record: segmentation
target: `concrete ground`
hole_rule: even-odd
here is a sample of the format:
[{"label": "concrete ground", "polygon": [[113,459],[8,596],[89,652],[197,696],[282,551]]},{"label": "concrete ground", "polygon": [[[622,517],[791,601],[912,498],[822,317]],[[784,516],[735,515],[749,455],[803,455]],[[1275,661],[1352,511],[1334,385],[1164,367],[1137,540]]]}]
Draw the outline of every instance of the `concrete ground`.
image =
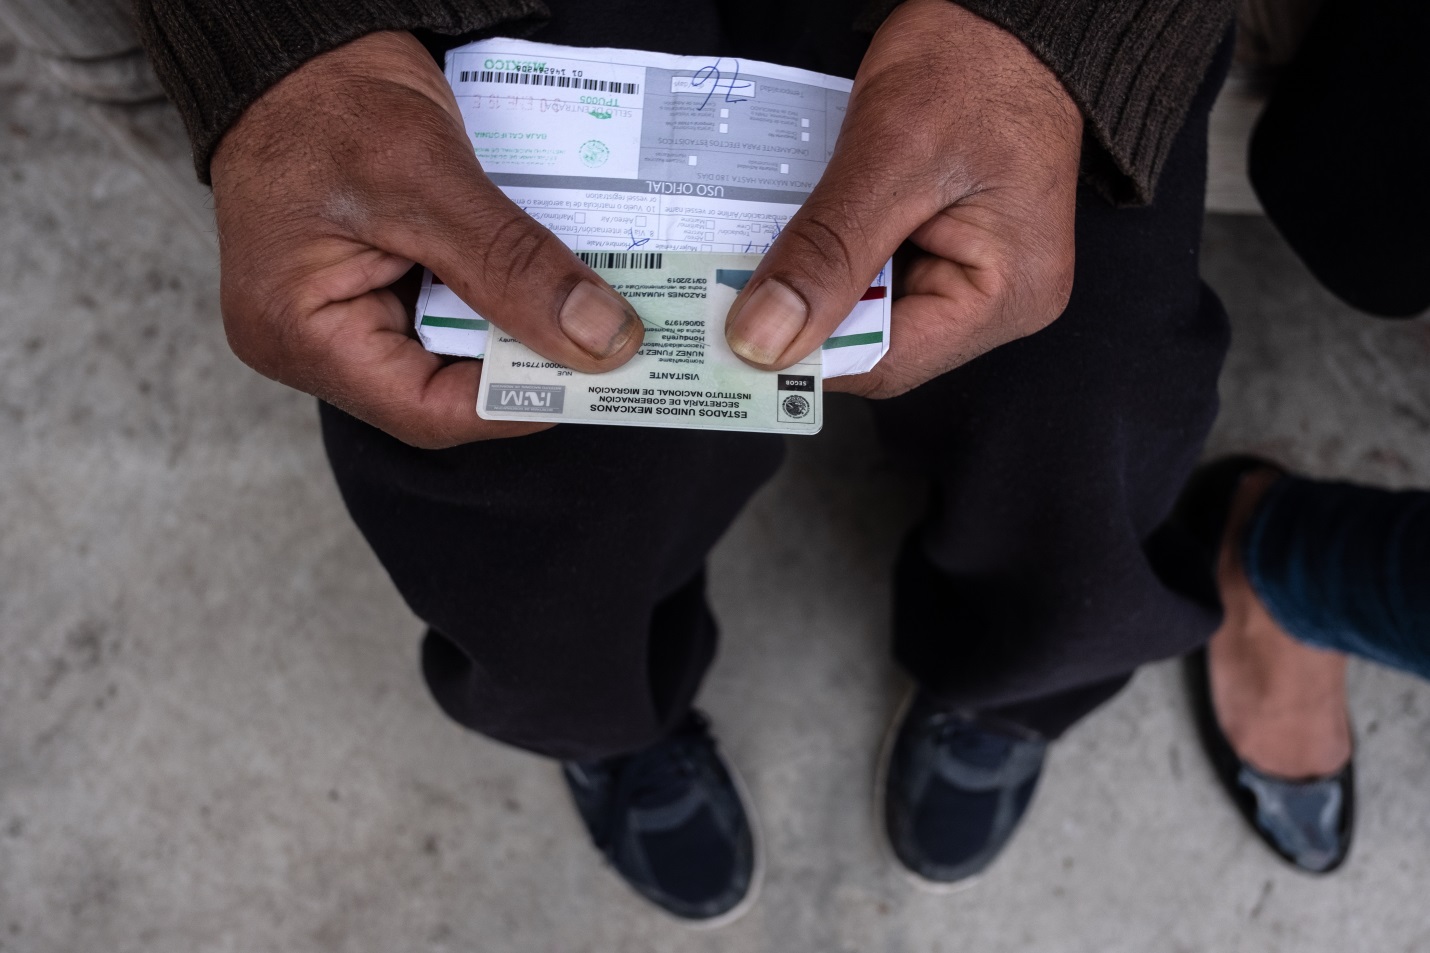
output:
[{"label": "concrete ground", "polygon": [[[728,637],[703,699],[760,806],[770,863],[765,895],[747,919],[716,933],[690,933],[637,903],[588,848],[551,765],[468,734],[441,718],[416,677],[417,625],[346,518],[321,455],[312,402],[254,375],[228,353],[217,316],[215,259],[84,117],[0,36],[0,659],[0,952],[12,953],[262,953],[783,951],[1205,953],[1430,950],[1425,891],[1430,859],[1430,686],[1363,664],[1351,671],[1362,810],[1351,862],[1330,879],[1305,878],[1281,865],[1246,830],[1213,780],[1194,738],[1174,663],[1154,666],[1057,747],[1026,827],[984,882],[951,898],[914,893],[882,860],[869,810],[874,748],[903,686],[885,655],[890,554],[916,507],[917,489],[882,465],[861,407],[843,403],[820,438],[793,442],[790,464],[758,497],[714,555],[713,598]],[[1204,269],[1235,315],[1236,338],[1214,450],[1255,449],[1319,474],[1430,485],[1430,326],[1360,318],[1320,292],[1261,219],[1211,219]]]}]

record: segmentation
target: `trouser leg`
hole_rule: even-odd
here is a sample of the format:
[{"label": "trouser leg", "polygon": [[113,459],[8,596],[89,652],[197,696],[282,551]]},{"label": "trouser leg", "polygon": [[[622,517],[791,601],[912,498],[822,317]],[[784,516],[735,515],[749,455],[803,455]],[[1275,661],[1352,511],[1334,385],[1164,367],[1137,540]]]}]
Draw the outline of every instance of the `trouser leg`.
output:
[{"label": "trouser leg", "polygon": [[1361,656],[1430,679],[1430,493],[1419,491],[1396,492],[1342,483],[1324,483],[1287,476],[1268,491],[1246,531],[1243,556],[1248,578],[1270,613],[1292,635],[1318,647]]},{"label": "trouser leg", "polygon": [[321,407],[324,439],[340,490],[352,516],[413,611],[431,627],[423,648],[423,672],[436,700],[453,720],[493,738],[554,757],[590,759],[642,748],[665,734],[683,715],[715,650],[716,628],[703,594],[703,565],[707,553],[752,493],[777,469],[783,450],[779,439],[770,436],[571,425],[528,437],[474,444],[438,452],[415,450],[328,406]]},{"label": "trouser leg", "polygon": [[[638,749],[659,738],[682,718],[714,653],[717,627],[704,598],[704,557],[755,489],[776,470],[783,451],[779,439],[767,436],[571,425],[522,439],[477,444],[436,453],[413,450],[328,406],[321,408],[325,442],[340,489],[353,517],[413,611],[430,626],[421,654],[424,677],[441,708],[460,724],[505,742],[555,757],[586,760]],[[657,6],[641,0],[548,0],[553,18],[530,39],[573,45],[631,47],[677,53],[725,53],[727,17],[716,0]]]},{"label": "trouser leg", "polygon": [[1197,265],[1205,177],[1206,117],[1225,68],[1225,49],[1171,151],[1152,207],[1116,210],[1085,188],[1078,195],[1076,281],[1068,310],[1049,328],[984,356],[898,399],[874,403],[882,434],[892,450],[928,472],[932,486],[931,512],[905,545],[896,572],[895,655],[919,682],[951,705],[999,714],[1053,737],[1117,692],[1139,664],[1188,651],[1209,635],[1216,620],[1157,581],[1144,552],[1144,542],[1169,511],[1204,442],[1217,411],[1216,381],[1229,339],[1226,316],[1215,296],[1199,281]]}]

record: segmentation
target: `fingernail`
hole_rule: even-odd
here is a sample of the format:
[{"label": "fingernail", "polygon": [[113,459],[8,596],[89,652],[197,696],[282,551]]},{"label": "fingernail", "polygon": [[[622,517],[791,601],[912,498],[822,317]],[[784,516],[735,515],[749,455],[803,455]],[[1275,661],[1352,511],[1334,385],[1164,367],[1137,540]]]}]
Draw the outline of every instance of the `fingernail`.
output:
[{"label": "fingernail", "polygon": [[756,364],[767,365],[775,363],[804,328],[808,317],[808,310],[804,300],[785,284],[775,279],[766,279],[749,296],[727,325],[727,339],[731,347],[738,355]]},{"label": "fingernail", "polygon": [[579,347],[597,359],[604,359],[621,350],[642,327],[639,317],[619,296],[584,278],[569,294],[559,314],[559,322],[564,333]]}]

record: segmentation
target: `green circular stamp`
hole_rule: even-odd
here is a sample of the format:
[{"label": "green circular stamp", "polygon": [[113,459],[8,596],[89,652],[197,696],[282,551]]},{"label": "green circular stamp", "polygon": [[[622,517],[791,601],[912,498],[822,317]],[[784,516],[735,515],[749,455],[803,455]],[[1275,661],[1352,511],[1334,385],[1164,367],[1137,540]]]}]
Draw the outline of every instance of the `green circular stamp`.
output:
[{"label": "green circular stamp", "polygon": [[596,168],[605,164],[610,157],[610,149],[603,141],[593,139],[586,142],[580,146],[579,151],[580,158],[587,167]]}]

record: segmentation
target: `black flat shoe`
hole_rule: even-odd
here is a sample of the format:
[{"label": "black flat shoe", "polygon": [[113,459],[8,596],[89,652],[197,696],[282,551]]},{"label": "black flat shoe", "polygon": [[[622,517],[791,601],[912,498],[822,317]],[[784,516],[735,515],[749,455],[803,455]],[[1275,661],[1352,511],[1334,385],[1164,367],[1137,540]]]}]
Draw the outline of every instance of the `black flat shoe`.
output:
[{"label": "black flat shoe", "polygon": [[1350,850],[1354,825],[1354,760],[1350,758],[1342,769],[1331,775],[1302,779],[1287,779],[1265,773],[1240,758],[1231,746],[1217,720],[1211,696],[1206,650],[1202,649],[1186,658],[1185,673],[1199,735],[1219,780],[1247,822],[1278,856],[1307,873],[1328,874],[1342,865]]},{"label": "black flat shoe", "polygon": [[[1238,756],[1221,728],[1212,700],[1207,652],[1204,648],[1186,657],[1185,674],[1199,735],[1220,782],[1250,826],[1277,855],[1306,873],[1327,874],[1342,865],[1352,843],[1354,819],[1354,758],[1333,775],[1303,779],[1282,778],[1263,772]],[[1155,544],[1158,569],[1169,586],[1208,607],[1220,610],[1216,574],[1221,541],[1235,494],[1244,476],[1259,468],[1282,469],[1267,461],[1249,456],[1228,457],[1197,468]]]}]

